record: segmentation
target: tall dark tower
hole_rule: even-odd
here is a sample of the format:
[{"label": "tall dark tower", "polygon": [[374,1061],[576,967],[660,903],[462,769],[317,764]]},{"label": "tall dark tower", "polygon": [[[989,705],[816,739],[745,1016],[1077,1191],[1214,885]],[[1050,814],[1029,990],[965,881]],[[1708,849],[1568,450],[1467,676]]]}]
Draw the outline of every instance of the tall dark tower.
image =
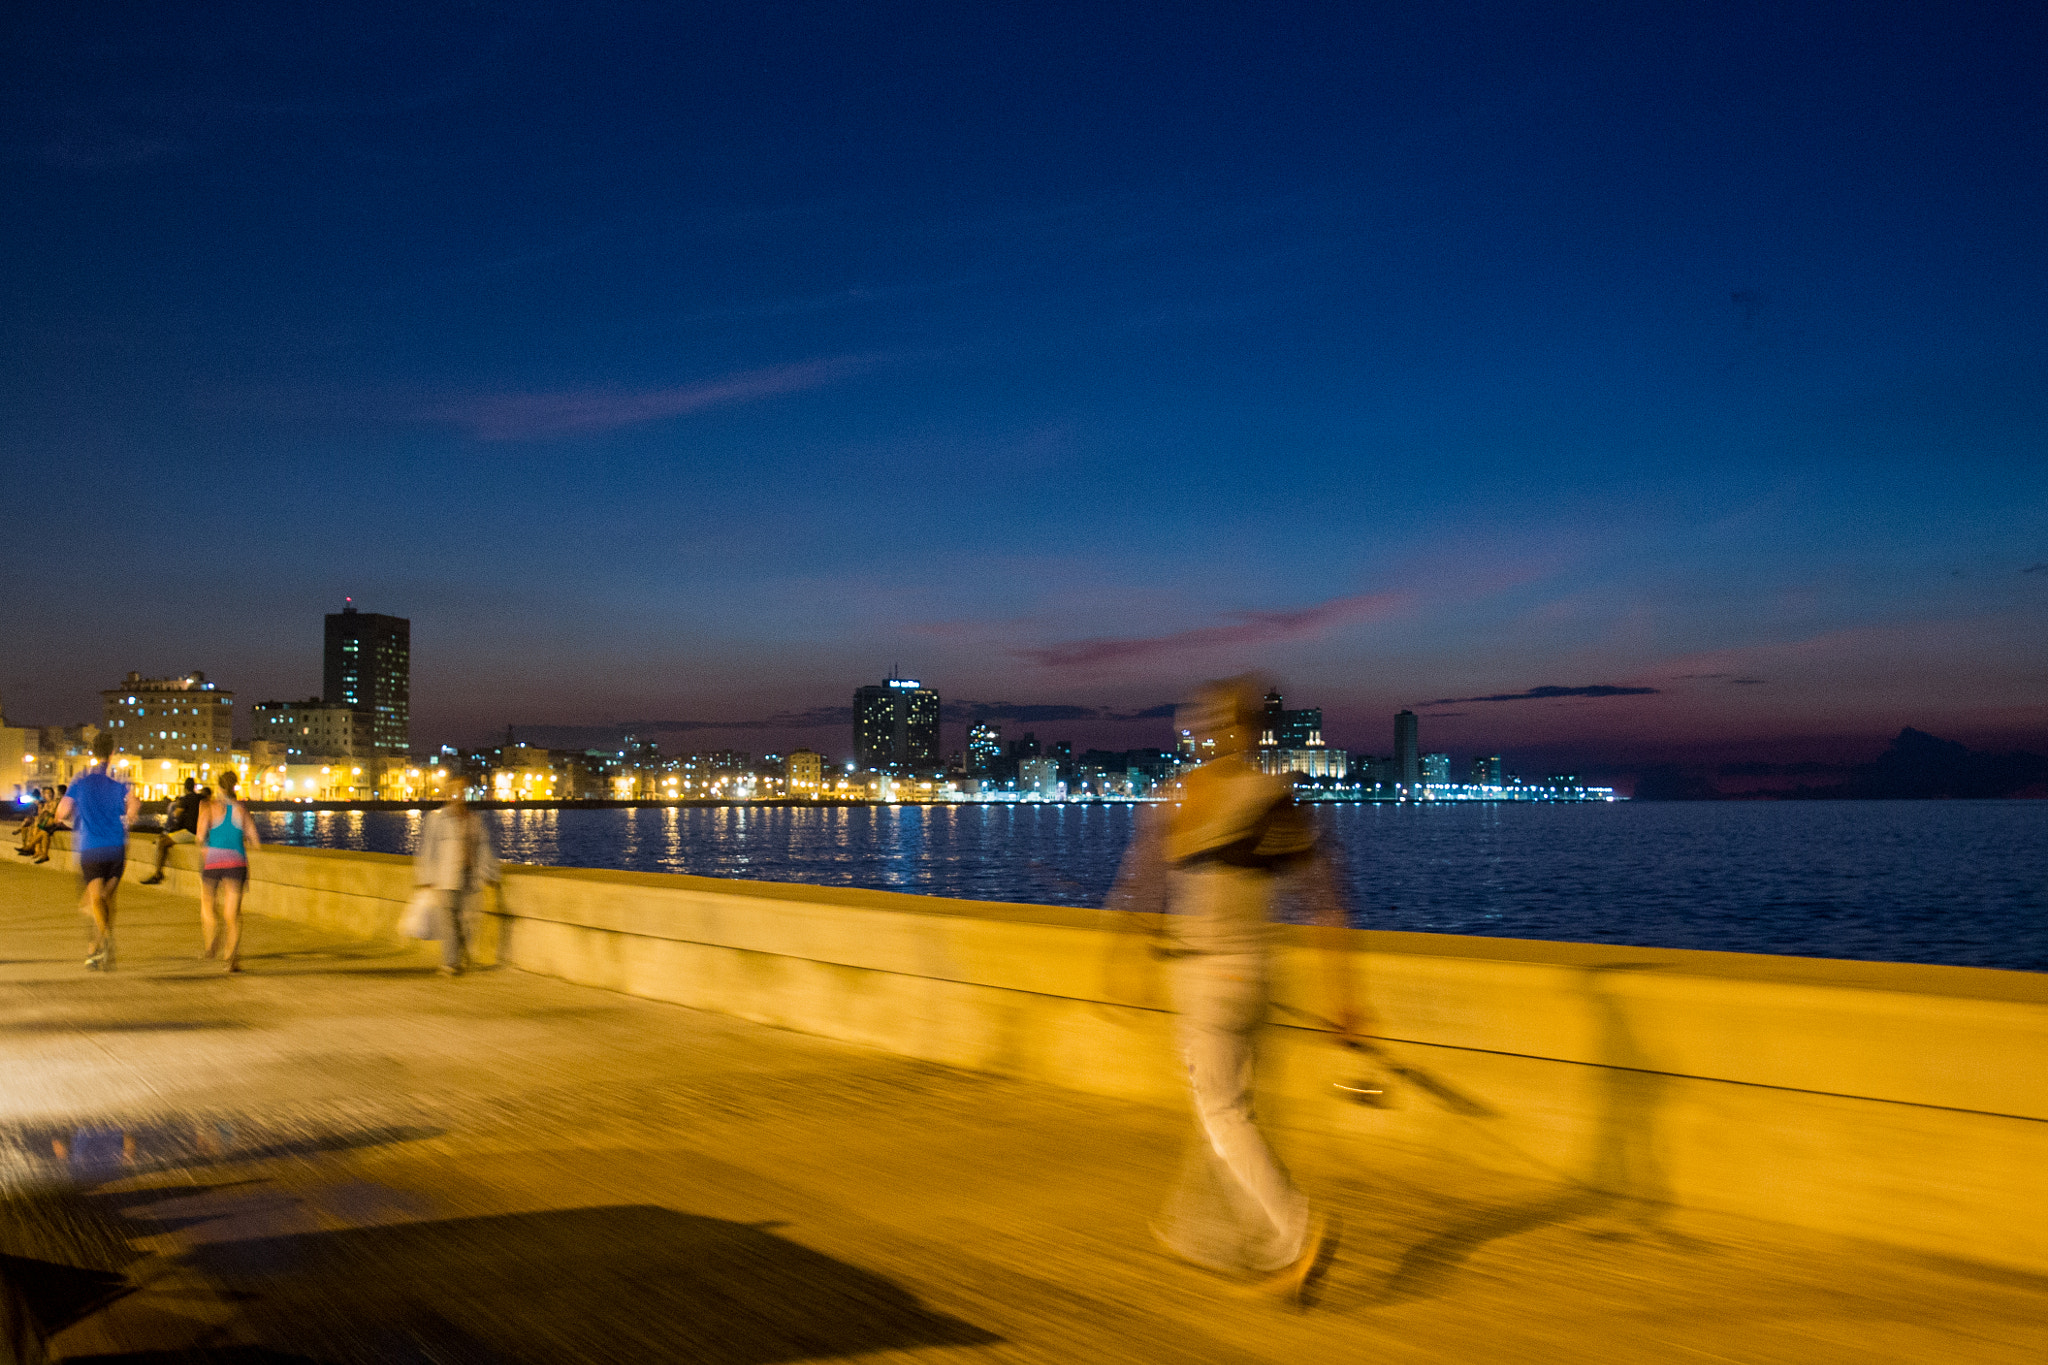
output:
[{"label": "tall dark tower", "polygon": [[1421,782],[1417,716],[1411,711],[1405,709],[1396,715],[1394,725],[1395,757],[1395,779],[1401,786],[1412,788]]},{"label": "tall dark tower", "polygon": [[410,623],[407,618],[359,612],[351,603],[343,612],[325,616],[323,695],[326,703],[350,706],[370,716],[372,750],[379,754],[402,755],[410,749],[409,711]]},{"label": "tall dark tower", "polygon": [[940,748],[940,696],[934,691],[923,688],[917,680],[892,678],[883,684],[858,688],[854,698],[854,743],[856,762],[863,769],[912,772],[938,768]]}]

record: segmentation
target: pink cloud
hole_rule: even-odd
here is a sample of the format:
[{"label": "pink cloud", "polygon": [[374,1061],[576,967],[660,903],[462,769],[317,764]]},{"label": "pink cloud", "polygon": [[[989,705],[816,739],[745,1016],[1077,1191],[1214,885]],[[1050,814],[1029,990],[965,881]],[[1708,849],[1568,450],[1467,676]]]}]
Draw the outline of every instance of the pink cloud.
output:
[{"label": "pink cloud", "polygon": [[1071,668],[1204,651],[1221,647],[1266,644],[1319,637],[1335,627],[1388,617],[1407,602],[1408,594],[1385,592],[1352,595],[1293,610],[1227,612],[1231,622],[1151,637],[1100,637],[1011,652],[1044,667]]},{"label": "pink cloud", "polygon": [[706,409],[822,387],[843,378],[872,363],[862,358],[842,357],[741,371],[692,384],[652,390],[591,389],[481,395],[448,402],[424,411],[423,416],[463,427],[478,439],[490,441],[523,440],[605,431]]}]

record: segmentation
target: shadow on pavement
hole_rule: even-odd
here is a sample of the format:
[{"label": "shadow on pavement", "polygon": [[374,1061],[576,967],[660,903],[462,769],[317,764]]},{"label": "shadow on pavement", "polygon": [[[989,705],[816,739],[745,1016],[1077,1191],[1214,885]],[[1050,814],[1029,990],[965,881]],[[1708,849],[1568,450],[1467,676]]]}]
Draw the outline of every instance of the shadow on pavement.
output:
[{"label": "shadow on pavement", "polygon": [[750,1225],[647,1206],[615,1206],[472,1218],[208,1244],[192,1250],[181,1262],[238,1304],[235,1336],[288,1355],[249,1358],[416,1362],[698,1361],[727,1365],[838,1358],[876,1351],[993,1343],[999,1337],[930,1309],[890,1281]]}]

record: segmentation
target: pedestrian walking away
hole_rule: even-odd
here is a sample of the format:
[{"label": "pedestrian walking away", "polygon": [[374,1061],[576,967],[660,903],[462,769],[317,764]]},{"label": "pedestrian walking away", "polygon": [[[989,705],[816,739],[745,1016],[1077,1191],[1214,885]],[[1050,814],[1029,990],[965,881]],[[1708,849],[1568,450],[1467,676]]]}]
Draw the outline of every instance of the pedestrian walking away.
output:
[{"label": "pedestrian walking away", "polygon": [[[1263,689],[1248,677],[1205,685],[1176,720],[1210,759],[1186,774],[1178,804],[1154,808],[1142,819],[1111,895],[1110,908],[1161,914],[1169,928],[1159,951],[1171,964],[1177,1042],[1185,1065],[1196,1126],[1183,1174],[1153,1230],[1182,1259],[1238,1279],[1248,1291],[1302,1304],[1336,1248],[1337,1229],[1297,1188],[1253,1120],[1255,1042],[1267,1019],[1275,908],[1292,897],[1321,925],[1339,929],[1348,923],[1339,880],[1311,817],[1293,801],[1291,779],[1261,772],[1245,757],[1255,742]],[[1344,954],[1334,940],[1328,947],[1330,1008],[1340,1040],[1356,1038],[1361,1023]]]},{"label": "pedestrian walking away", "polygon": [[468,808],[463,790],[458,786],[452,796],[426,818],[415,862],[415,886],[440,894],[435,936],[442,941],[442,973],[459,976],[466,969],[478,922],[482,887],[499,883],[499,864],[483,819]]},{"label": "pedestrian walking away", "polygon": [[220,958],[227,973],[239,973],[240,914],[247,881],[249,856],[261,843],[245,805],[236,799],[238,774],[231,770],[218,775],[219,794],[199,807],[197,838],[203,852],[200,901],[204,959]]},{"label": "pedestrian walking away", "polygon": [[152,875],[143,879],[143,884],[158,884],[165,880],[165,866],[171,850],[177,845],[194,843],[197,838],[199,811],[204,798],[196,789],[195,779],[187,777],[183,783],[183,793],[170,806],[156,846],[156,860]]},{"label": "pedestrian walking away", "polygon": [[139,813],[139,799],[131,786],[109,775],[115,739],[110,733],[100,733],[94,740],[95,766],[71,784],[57,809],[57,820],[70,824],[74,832],[72,843],[83,888],[81,910],[92,920],[92,942],[85,965],[90,970],[112,971],[114,967],[114,932],[117,895],[127,856],[127,830]]}]

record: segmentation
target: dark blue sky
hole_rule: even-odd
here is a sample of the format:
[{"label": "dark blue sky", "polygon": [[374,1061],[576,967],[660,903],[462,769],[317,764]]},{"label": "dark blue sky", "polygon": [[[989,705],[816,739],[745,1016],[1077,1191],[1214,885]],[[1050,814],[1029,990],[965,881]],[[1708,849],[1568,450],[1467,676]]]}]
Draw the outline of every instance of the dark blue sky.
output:
[{"label": "dark blue sky", "polygon": [[[956,699],[1100,710],[1038,731],[1121,745],[1161,741],[1160,722],[1108,720],[1178,697],[1191,679],[1257,665],[1330,714],[1333,742],[1384,750],[1391,710],[1426,702],[1425,744],[1600,765],[1693,753],[1860,755],[1904,723],[1996,746],[2048,737],[2047,42],[2036,5],[887,5],[24,6],[5,20],[0,412],[16,565],[0,691],[14,720],[84,720],[121,673],[204,670],[249,700],[318,690],[319,617],[343,596],[414,619],[416,738],[473,740],[498,727],[777,719],[766,728],[670,731],[672,746],[847,746],[840,728],[797,725],[897,665]],[[1461,702],[1563,686],[1653,690]]]}]

